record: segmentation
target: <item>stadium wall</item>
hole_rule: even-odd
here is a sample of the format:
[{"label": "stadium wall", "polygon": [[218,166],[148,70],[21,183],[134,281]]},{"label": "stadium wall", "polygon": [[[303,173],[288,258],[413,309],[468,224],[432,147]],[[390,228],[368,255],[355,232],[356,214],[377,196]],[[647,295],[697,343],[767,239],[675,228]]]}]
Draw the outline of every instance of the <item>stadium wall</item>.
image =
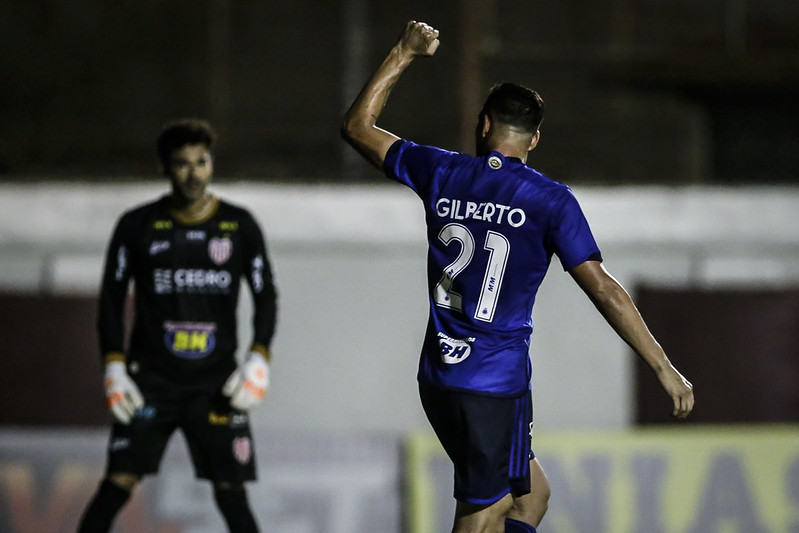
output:
[{"label": "stadium wall", "polygon": [[[275,186],[241,182],[217,185],[218,193],[251,209],[265,228],[281,295],[280,323],[274,346],[274,381],[267,403],[253,413],[261,480],[251,492],[255,512],[271,530],[299,532],[433,531],[445,527],[451,508],[448,466],[429,431],[418,403],[414,378],[419,341],[426,321],[424,229],[419,202],[403,187]],[[796,429],[697,428],[676,432],[632,430],[634,390],[633,359],[555,260],[537,301],[533,342],[536,449],[548,469],[554,495],[546,526],[552,532],[605,531],[793,531],[798,511]],[[81,322],[51,302],[76,301],[87,323],[99,280],[103,250],[115,220],[122,211],[166,191],[162,183],[0,185],[0,293],[42,301],[40,318],[25,331],[30,341],[8,350],[9,331],[3,331],[0,401],[2,414],[31,412],[24,390],[50,402],[51,425],[0,428],[0,531],[71,531],[102,470],[107,428],[79,427],[62,413],[84,409],[93,400],[102,416],[99,366],[91,323],[75,337]],[[685,188],[575,188],[603,251],[608,269],[633,293],[637,287],[795,289],[799,284],[799,188]],[[160,477],[147,480],[119,521],[119,531],[217,531],[220,527],[207,484],[195,483],[183,443],[173,440]],[[43,372],[50,365],[58,374],[33,383],[25,371]],[[239,309],[246,339],[249,306]],[[0,305],[1,323],[12,324],[14,318]],[[723,361],[723,354],[695,354]]]},{"label": "stadium wall", "polygon": [[[258,427],[294,430],[401,432],[426,427],[415,389],[416,358],[426,319],[424,230],[421,205],[411,192],[395,186],[352,187],[265,185],[243,182],[217,185],[218,193],[251,209],[265,229],[281,296],[279,325],[274,344],[274,380],[268,403],[253,417]],[[606,267],[631,291],[643,284],[661,287],[786,287],[799,285],[799,188],[702,188],[633,187],[629,188],[575,188],[604,254]],[[30,185],[0,185],[0,290],[21,294],[94,296],[99,282],[103,250],[118,214],[165,191],[163,184],[116,185],[89,183],[70,185],[43,182]],[[540,428],[626,428],[632,420],[633,361],[626,349],[555,260],[537,301],[534,317],[536,328],[532,343],[536,421]],[[243,339],[249,337],[247,297],[240,309]],[[4,359],[27,359],[26,354],[7,354]]]}]

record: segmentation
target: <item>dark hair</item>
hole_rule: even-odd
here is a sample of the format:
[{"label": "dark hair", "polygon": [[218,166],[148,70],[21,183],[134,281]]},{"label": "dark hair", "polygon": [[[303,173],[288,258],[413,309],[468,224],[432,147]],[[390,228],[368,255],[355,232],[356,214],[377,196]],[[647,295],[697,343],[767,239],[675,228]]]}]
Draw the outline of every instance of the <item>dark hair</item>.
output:
[{"label": "dark hair", "polygon": [[528,133],[535,133],[543,120],[544,102],[538,93],[526,87],[513,83],[505,82],[492,87],[481,111],[481,115],[488,115],[491,119],[503,124],[516,128]]},{"label": "dark hair", "polygon": [[189,118],[167,122],[163,127],[157,139],[157,151],[159,159],[164,166],[167,166],[172,153],[183,146],[191,144],[204,144],[210,150],[215,142],[216,134],[209,122],[203,119]]}]

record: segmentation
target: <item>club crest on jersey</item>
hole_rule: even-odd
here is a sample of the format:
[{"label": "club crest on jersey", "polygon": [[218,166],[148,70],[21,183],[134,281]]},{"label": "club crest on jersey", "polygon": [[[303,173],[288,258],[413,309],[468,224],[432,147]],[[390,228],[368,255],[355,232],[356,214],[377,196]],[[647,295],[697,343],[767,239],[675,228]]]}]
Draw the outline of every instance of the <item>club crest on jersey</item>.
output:
[{"label": "club crest on jersey", "polygon": [[233,249],[233,244],[231,239],[227,237],[218,238],[214,237],[209,240],[208,248],[209,256],[214,263],[218,265],[222,265],[230,259]]},{"label": "club crest on jersey", "polygon": [[456,364],[462,362],[470,355],[471,349],[470,342],[474,342],[474,338],[464,339],[454,339],[441,333],[438,333],[442,362],[449,364]]}]

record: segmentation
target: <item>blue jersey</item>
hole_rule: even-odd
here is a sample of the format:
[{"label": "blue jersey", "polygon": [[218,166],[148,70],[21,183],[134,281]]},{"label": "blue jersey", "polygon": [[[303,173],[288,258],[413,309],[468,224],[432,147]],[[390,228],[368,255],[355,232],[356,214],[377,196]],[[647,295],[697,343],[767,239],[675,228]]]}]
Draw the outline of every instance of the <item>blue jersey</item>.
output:
[{"label": "blue jersey", "polygon": [[434,386],[498,396],[515,396],[529,389],[531,375],[529,341],[533,328],[532,311],[536,294],[554,254],[558,256],[564,269],[568,270],[588,260],[601,260],[600,252],[580,207],[569,188],[526,166],[520,159],[507,157],[497,152],[477,158],[401,140],[395,143],[387,153],[383,169],[389,177],[410,187],[424,203],[429,248],[427,266],[430,314],[419,366],[418,381]]}]

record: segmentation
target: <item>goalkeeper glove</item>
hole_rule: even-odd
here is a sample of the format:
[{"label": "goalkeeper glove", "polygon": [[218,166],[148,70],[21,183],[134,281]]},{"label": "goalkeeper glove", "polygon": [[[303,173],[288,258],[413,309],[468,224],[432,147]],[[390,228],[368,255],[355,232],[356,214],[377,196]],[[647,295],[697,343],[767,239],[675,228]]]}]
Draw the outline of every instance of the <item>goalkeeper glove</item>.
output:
[{"label": "goalkeeper glove", "polygon": [[121,361],[111,361],[106,364],[105,371],[105,389],[108,407],[116,419],[123,424],[129,424],[136,410],[144,406],[144,400],[137,386],[127,373],[125,363]]},{"label": "goalkeeper glove", "polygon": [[248,410],[262,401],[266,394],[270,378],[269,364],[261,353],[252,351],[244,362],[229,377],[223,387],[223,394],[231,398],[231,406],[239,410]]}]

